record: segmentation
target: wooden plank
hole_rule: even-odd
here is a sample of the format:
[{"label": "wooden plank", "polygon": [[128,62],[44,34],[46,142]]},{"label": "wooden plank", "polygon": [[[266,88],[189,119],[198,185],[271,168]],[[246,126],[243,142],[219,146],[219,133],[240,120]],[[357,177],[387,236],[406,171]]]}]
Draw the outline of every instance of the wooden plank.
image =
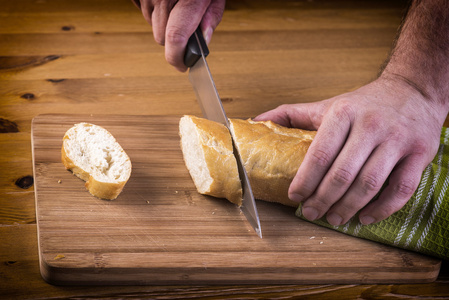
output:
[{"label": "wooden plank", "polygon": [[[196,114],[200,113],[194,94],[186,75],[175,71],[164,61],[163,54],[139,53],[133,56],[112,53],[99,55],[93,54],[64,56],[51,60],[42,60],[42,58],[21,62],[4,62],[10,68],[0,73],[0,78],[4,79],[0,89],[3,96],[3,112],[8,114],[12,121],[18,122],[24,127],[29,129],[31,124],[26,121],[38,114],[76,111],[83,114],[114,113],[119,112],[130,115],[143,114]],[[388,48],[370,49],[349,49],[334,50],[330,49],[319,50],[309,49],[280,51],[248,51],[230,52],[225,51],[210,56],[209,62],[216,84],[229,116],[234,117],[251,117],[282,104],[315,101],[328,98],[354,89],[368,82],[376,76],[376,70],[387,56]],[[287,67],[279,69],[279,64]]]},{"label": "wooden plank", "polygon": [[[403,0],[387,0],[365,1],[355,4],[353,0],[339,0],[337,4],[332,0],[321,0],[318,7],[316,3],[311,3],[311,1],[283,0],[285,1],[262,0],[255,1],[241,0],[237,1],[227,1],[226,8],[231,11],[238,10],[284,10],[299,9],[303,10],[330,9],[344,10],[348,11],[353,10],[362,10],[367,12],[381,8],[396,11],[404,8],[407,2]],[[9,13],[14,12],[33,13],[52,13],[90,11],[100,11],[106,13],[115,12],[125,10],[135,11],[136,9],[131,1],[121,1],[99,0],[94,1],[86,0],[79,0],[75,2],[70,0],[22,0],[19,2],[13,2],[6,0],[0,0],[2,12]],[[104,11],[107,7],[111,11]]]},{"label": "wooden plank", "polygon": [[[23,127],[18,127],[19,132],[13,133],[4,133],[0,134],[0,144],[1,146],[0,151],[5,151],[8,155],[0,155],[0,163],[9,163],[24,162],[29,163],[28,157],[31,156],[31,141],[29,132],[21,132]],[[14,151],[10,151],[6,152],[9,149],[14,149]],[[31,165],[28,166],[31,167]]]},{"label": "wooden plank", "polygon": [[[250,51],[241,51],[238,56],[232,52],[221,52],[220,55],[211,56],[208,60],[211,69],[215,77],[223,74],[245,76],[256,76],[252,79],[273,74],[278,74],[278,76],[298,76],[298,73],[306,75],[312,73],[326,72],[341,76],[349,75],[356,68],[358,72],[363,73],[368,72],[374,76],[379,66],[387,56],[389,49],[380,47],[361,50],[355,49],[333,50],[329,49],[317,50],[312,49],[298,50],[261,51],[254,52]],[[119,54],[59,56],[49,59],[44,58],[36,63],[32,62],[27,65],[20,65],[0,73],[0,79],[11,80],[64,79],[87,78],[128,78],[149,76],[162,78],[168,76],[187,81],[185,74],[177,72],[166,64],[162,53],[157,54],[137,53],[133,55]],[[282,70],[278,69],[279,64],[285,66]]]},{"label": "wooden plank", "polygon": [[0,221],[3,226],[14,226],[28,224],[36,224],[35,205],[35,200],[32,186],[29,190],[23,191],[18,191],[6,193],[0,193]]},{"label": "wooden plank", "polygon": [[[47,105],[69,105],[75,103],[79,106],[89,105],[106,106],[125,102],[134,102],[138,109],[134,109],[134,114],[138,114],[143,106],[153,105],[162,101],[177,101],[181,107],[185,101],[191,106],[195,104],[195,97],[191,86],[186,76],[169,76],[165,77],[151,76],[146,77],[122,78],[116,78],[48,79],[44,81],[40,80],[17,80],[5,83],[0,89],[3,95],[5,107],[15,105],[23,107],[27,103],[32,104],[32,108]],[[350,72],[341,72],[347,76],[337,77],[333,71],[323,74],[315,71],[296,75],[283,73],[265,74],[260,74],[257,78],[239,74],[218,74],[214,77],[223,102],[227,105],[232,106],[236,103],[247,101],[251,99],[258,99],[258,102],[272,101],[273,105],[281,102],[285,103],[289,101],[303,102],[323,99],[334,95],[338,92],[347,92],[368,81],[376,74],[371,71],[359,72],[355,74]],[[311,84],[322,85],[322,88],[318,89]],[[172,113],[177,113],[176,107],[172,107]],[[26,112],[25,106],[20,113]]]},{"label": "wooden plank", "polygon": [[[34,118],[32,132],[35,186],[41,272],[47,281],[59,284],[110,284],[277,283],[363,283],[423,282],[435,280],[440,267],[440,260],[352,237],[302,221],[294,216],[294,209],[271,203],[258,202],[264,238],[259,239],[237,208],[227,201],[204,196],[197,193],[185,167],[180,150],[177,129],[179,116],[74,115],[45,115]],[[133,165],[132,176],[119,198],[114,201],[104,201],[90,196],[80,180],[65,170],[60,160],[61,139],[67,129],[79,121],[91,122],[105,127],[116,137],[131,158]]]},{"label": "wooden plank", "polygon": [[[398,7],[405,7],[404,1],[397,1],[395,5],[378,2],[357,6],[346,4],[328,2],[323,5],[317,6],[311,2],[301,2],[293,1],[273,5],[272,1],[263,1],[260,6],[252,3],[238,3],[238,1],[229,2],[223,18],[231,18],[234,22],[222,24],[219,30],[230,30],[235,31],[246,30],[301,29],[360,28],[383,28],[391,26],[391,22],[398,23],[401,17]],[[0,33],[52,33],[65,31],[69,33],[76,32],[149,32],[151,28],[142,17],[141,13],[134,6],[130,1],[117,2],[112,5],[107,1],[98,1],[93,5],[84,1],[47,1],[39,3],[31,1],[25,1],[20,5],[11,5],[10,1],[2,0],[0,4],[2,8],[0,12]],[[264,7],[259,8],[267,3],[271,4]],[[107,10],[107,14],[98,12]],[[333,22],[328,22],[329,18],[333,18]],[[258,14],[253,14],[256,7]]]},{"label": "wooden plank", "polygon": [[[396,25],[387,28],[369,29],[309,29],[284,31],[276,30],[241,31],[236,35],[233,31],[218,30],[213,37],[213,41],[210,45],[214,52],[219,51],[264,51],[284,49],[331,49],[385,47],[390,47],[396,34]],[[163,48],[155,43],[150,32],[133,33],[127,32],[119,32],[105,33],[93,32],[83,33],[75,32],[70,34],[64,33],[38,33],[16,34],[0,34],[0,40],[5,42],[0,44],[0,56],[11,56],[19,54],[23,56],[43,56],[55,54],[62,55],[87,54],[126,53],[158,53],[163,52]]]}]

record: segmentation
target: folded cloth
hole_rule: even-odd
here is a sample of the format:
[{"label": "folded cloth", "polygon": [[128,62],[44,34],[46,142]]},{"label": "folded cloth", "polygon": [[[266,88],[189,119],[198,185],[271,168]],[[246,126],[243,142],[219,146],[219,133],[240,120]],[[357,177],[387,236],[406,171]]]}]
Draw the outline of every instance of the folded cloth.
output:
[{"label": "folded cloth", "polygon": [[[402,209],[381,222],[368,225],[362,225],[357,214],[345,224],[340,226],[332,226],[327,222],[325,217],[312,222],[329,228],[354,236],[425,254],[447,260],[449,259],[449,160],[449,129],[443,127],[441,134],[439,150],[432,162],[425,168],[419,185],[413,196]],[[303,219],[301,205],[296,212],[297,216]]]}]

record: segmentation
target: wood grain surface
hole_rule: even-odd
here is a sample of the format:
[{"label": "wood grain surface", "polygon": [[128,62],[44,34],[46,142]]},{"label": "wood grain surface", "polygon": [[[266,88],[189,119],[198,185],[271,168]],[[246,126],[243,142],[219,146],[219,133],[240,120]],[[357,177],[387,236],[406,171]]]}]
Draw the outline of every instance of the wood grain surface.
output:
[{"label": "wood grain surface", "polygon": [[[150,26],[129,0],[26,0],[14,1],[0,0],[0,267],[0,298],[10,299],[75,298],[126,298],[177,299],[196,298],[212,299],[233,298],[380,299],[449,298],[449,264],[444,261],[436,282],[421,284],[361,284],[219,285],[112,286],[104,287],[73,286],[63,287],[47,284],[40,275],[39,266],[31,140],[32,119],[41,114],[55,113],[144,115],[176,115],[201,113],[186,74],[178,73],[164,61],[164,49],[154,42]],[[314,0],[228,0],[223,19],[212,39],[208,61],[229,117],[250,117],[281,104],[322,100],[355,89],[375,78],[380,66],[388,55],[408,0]]]},{"label": "wood grain surface", "polygon": [[[257,201],[264,239],[259,239],[236,206],[224,200],[198,194],[184,164],[179,144],[178,125],[179,117],[160,116],[90,115],[42,115],[33,119],[32,136],[39,253],[41,273],[48,282],[55,284],[180,284],[303,283],[419,283],[435,281],[439,273],[440,260],[352,237],[310,224],[295,217],[295,208]],[[111,132],[129,155],[133,166],[132,175],[123,192],[114,202],[96,199],[86,191],[83,182],[66,170],[60,161],[61,144],[65,131],[80,121],[102,126]]]}]

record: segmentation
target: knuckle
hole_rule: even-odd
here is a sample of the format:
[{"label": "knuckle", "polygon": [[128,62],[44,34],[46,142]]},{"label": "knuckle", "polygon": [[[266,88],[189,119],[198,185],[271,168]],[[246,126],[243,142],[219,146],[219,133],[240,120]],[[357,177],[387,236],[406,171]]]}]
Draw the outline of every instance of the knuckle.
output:
[{"label": "knuckle", "polygon": [[355,113],[351,104],[349,101],[342,100],[339,103],[334,109],[335,116],[340,120],[343,121],[347,121],[352,122],[355,116]]},{"label": "knuckle", "polygon": [[430,140],[430,137],[421,135],[417,136],[411,136],[405,131],[403,127],[393,127],[390,134],[388,139],[400,145],[403,145],[403,154],[411,154],[422,157],[434,156],[437,151],[439,144],[437,139],[433,140]]},{"label": "knuckle", "polygon": [[332,182],[336,184],[337,185],[349,185],[353,180],[353,176],[351,172],[345,169],[341,168],[338,169],[332,173],[331,178]]},{"label": "knuckle", "polygon": [[428,153],[433,150],[428,142],[425,141],[420,139],[420,140],[415,141],[413,147],[413,153],[419,155],[424,155]]},{"label": "knuckle", "polygon": [[415,182],[411,181],[406,181],[404,180],[397,183],[394,188],[395,193],[398,198],[410,198],[413,194],[415,191],[417,187],[417,185]]},{"label": "knuckle", "polygon": [[383,122],[381,113],[376,112],[372,112],[367,114],[366,114],[363,120],[362,125],[364,130],[368,132],[378,132],[381,130]]},{"label": "knuckle", "polygon": [[209,7],[207,12],[211,15],[210,16],[215,19],[217,23],[221,21],[224,10],[224,7],[220,5],[212,5],[210,6]]},{"label": "knuckle", "polygon": [[361,184],[361,188],[364,193],[368,193],[375,192],[379,191],[383,183],[382,181],[377,178],[377,176],[369,174],[367,175],[362,175],[361,179],[360,180]]},{"label": "knuckle", "polygon": [[320,167],[326,167],[330,165],[331,161],[331,155],[329,154],[325,151],[320,149],[316,149],[316,150],[311,152],[311,159],[314,164]]},{"label": "knuckle", "polygon": [[183,29],[171,26],[172,27],[168,27],[165,36],[165,42],[174,45],[182,45],[186,44],[189,37]]}]

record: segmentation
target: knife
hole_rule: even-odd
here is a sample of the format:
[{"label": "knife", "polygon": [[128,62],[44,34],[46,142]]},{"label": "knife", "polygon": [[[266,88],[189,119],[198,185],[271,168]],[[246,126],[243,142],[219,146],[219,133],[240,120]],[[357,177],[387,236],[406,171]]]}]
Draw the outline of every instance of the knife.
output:
[{"label": "knife", "polygon": [[[189,78],[194,90],[199,104],[205,118],[223,124],[230,130],[230,125],[222,104],[205,58],[210,53],[199,26],[189,39],[186,49],[184,60],[185,65],[189,68]],[[242,184],[243,198],[242,206],[240,208],[246,218],[260,238],[262,238],[262,234],[258,212],[248,177],[244,167],[242,159],[233,141],[234,154],[236,158],[240,179]]]}]

